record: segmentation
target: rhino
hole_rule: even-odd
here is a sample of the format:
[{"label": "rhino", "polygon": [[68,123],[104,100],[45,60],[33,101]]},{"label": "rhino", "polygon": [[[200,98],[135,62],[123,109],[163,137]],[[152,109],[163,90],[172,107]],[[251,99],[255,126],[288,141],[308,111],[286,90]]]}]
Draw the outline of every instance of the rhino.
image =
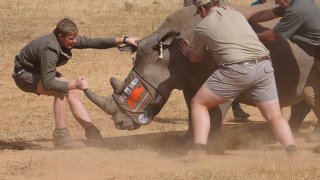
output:
[{"label": "rhino", "polygon": [[[190,103],[192,98],[204,82],[213,72],[218,67],[208,54],[202,62],[198,63],[192,63],[185,59],[185,58],[179,50],[179,43],[182,39],[186,39],[191,43],[193,36],[193,28],[200,22],[201,18],[195,15],[195,6],[189,6],[178,10],[167,17],[156,31],[140,40],[137,48],[129,47],[130,50],[136,51],[136,55],[133,67],[129,75],[134,74],[140,77],[140,79],[132,78],[127,77],[124,81],[119,81],[111,77],[110,82],[114,90],[113,94],[106,97],[95,94],[92,90],[88,89],[84,91],[87,97],[94,103],[113,118],[116,128],[123,130],[134,130],[151,122],[154,117],[158,114],[174,89],[182,90],[186,104],[189,110],[189,118],[190,120]],[[266,46],[269,50],[274,68],[280,103],[281,107],[292,106],[290,121],[300,123],[310,110],[310,107],[305,103],[303,93],[303,88],[307,85],[316,87],[317,81],[320,77],[320,75],[313,66],[313,57],[308,56],[304,51],[294,44],[284,39],[280,40]],[[147,84],[152,88],[145,88],[146,90],[153,89],[153,96],[148,99],[154,99],[153,103],[147,104],[141,115],[134,114],[134,116],[129,115],[128,111],[121,104],[121,102],[129,104],[128,96],[131,92],[129,87],[138,82],[143,80],[142,84]],[[222,123],[227,111],[230,107],[230,103],[226,103],[210,110],[211,124],[211,130],[219,132],[221,129]],[[268,4],[265,4],[253,7],[233,7],[243,13],[251,13],[260,10],[270,8],[275,5]],[[257,33],[269,28],[273,28],[277,21],[275,20],[264,23],[254,24],[252,26]],[[255,105],[241,94],[237,99],[238,102],[250,105]],[[192,136],[192,123],[189,121],[189,127],[186,133],[188,137]],[[320,113],[319,108],[315,112]],[[318,89],[314,92],[320,92]],[[161,100],[157,101],[161,96]]]}]

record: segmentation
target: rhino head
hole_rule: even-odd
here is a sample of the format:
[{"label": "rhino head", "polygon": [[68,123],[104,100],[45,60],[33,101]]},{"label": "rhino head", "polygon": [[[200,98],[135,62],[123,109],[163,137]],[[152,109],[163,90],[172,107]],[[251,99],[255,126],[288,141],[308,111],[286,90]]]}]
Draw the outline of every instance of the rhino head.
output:
[{"label": "rhino head", "polygon": [[[183,89],[189,78],[188,71],[190,63],[184,59],[183,55],[178,51],[178,46],[181,39],[177,38],[179,34],[177,31],[169,31],[164,33],[160,32],[154,33],[138,42],[138,47],[136,50],[136,59],[132,70],[138,74],[152,86],[162,94],[166,101],[170,95],[173,89]],[[88,89],[84,91],[87,97],[105,112],[112,116],[116,128],[124,130],[133,130],[139,128],[141,124],[131,119],[118,105],[113,96],[103,97],[97,95]],[[126,80],[122,81],[111,77],[110,82],[115,94],[122,93],[127,83],[131,83]],[[118,50],[127,49],[133,50],[135,48],[128,48],[127,46],[119,48]],[[159,112],[155,112],[151,118],[152,118]]]}]

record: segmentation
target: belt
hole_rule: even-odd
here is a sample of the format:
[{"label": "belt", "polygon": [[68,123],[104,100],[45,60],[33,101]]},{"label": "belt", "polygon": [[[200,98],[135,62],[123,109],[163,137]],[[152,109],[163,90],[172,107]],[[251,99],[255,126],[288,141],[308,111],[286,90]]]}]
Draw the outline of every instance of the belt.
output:
[{"label": "belt", "polygon": [[226,66],[235,64],[244,65],[249,65],[256,64],[263,61],[268,60],[270,60],[270,57],[268,56],[263,56],[255,59],[247,60],[246,60],[238,62],[232,63],[223,64],[219,64],[220,68],[222,66]]},{"label": "belt", "polygon": [[245,60],[240,62],[232,63],[235,64],[248,65],[252,64],[256,64],[263,61],[268,60],[270,60],[270,57],[268,56],[263,56],[255,59],[247,60]]}]

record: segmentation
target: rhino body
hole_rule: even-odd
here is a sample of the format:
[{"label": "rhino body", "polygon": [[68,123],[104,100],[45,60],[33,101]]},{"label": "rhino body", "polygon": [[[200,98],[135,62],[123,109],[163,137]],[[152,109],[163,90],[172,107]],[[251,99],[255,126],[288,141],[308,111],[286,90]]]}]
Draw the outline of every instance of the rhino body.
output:
[{"label": "rhino body", "polygon": [[[173,14],[169,15],[157,31],[142,39],[139,43],[133,70],[135,71],[166,97],[168,98],[173,89],[183,90],[186,103],[189,109],[191,100],[194,95],[204,82],[213,72],[217,67],[209,54],[205,58],[201,63],[190,63],[179,51],[179,43],[182,37],[192,43],[193,29],[202,19],[198,16],[194,16],[195,10],[195,6],[189,6],[179,10]],[[311,79],[319,79],[320,75],[313,67],[313,57],[308,56],[305,52],[285,39],[282,39],[277,42],[271,44],[267,46],[270,51],[272,61],[274,68],[280,103],[281,107],[297,104],[293,110],[293,116],[298,116],[301,120],[311,110],[303,101],[302,91],[306,84],[312,86],[319,82],[310,81],[309,75],[314,77]],[[138,128],[140,125],[129,118],[118,106],[112,96],[104,97],[98,96],[90,90],[84,91],[88,97],[104,111],[113,116],[116,128],[130,130]],[[210,110],[212,126],[218,130],[226,113],[230,106],[230,103],[226,103]],[[266,4],[253,7],[234,7],[239,11],[245,13],[254,12],[263,9],[272,8],[273,4]],[[254,31],[259,32],[269,28],[273,28],[277,22],[277,20],[264,23],[253,25]],[[238,101],[245,104],[253,105],[254,104],[243,96],[239,96]],[[163,43],[163,58],[159,59],[159,41],[160,37]],[[179,37],[174,34],[172,30],[180,33]],[[192,130],[191,123],[189,123],[189,130]]]}]

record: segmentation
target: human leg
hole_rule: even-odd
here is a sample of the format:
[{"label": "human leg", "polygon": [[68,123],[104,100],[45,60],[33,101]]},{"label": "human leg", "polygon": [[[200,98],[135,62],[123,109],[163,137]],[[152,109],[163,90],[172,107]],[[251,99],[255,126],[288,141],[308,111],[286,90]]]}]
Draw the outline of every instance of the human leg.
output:
[{"label": "human leg", "polygon": [[77,90],[70,90],[68,91],[67,100],[68,100],[70,109],[72,113],[75,118],[84,129],[85,129],[93,125],[90,117],[88,112],[81,101],[78,93]]},{"label": "human leg", "polygon": [[88,112],[81,101],[78,92],[75,90],[70,90],[72,91],[68,91],[68,100],[70,109],[72,113],[75,118],[79,123],[85,130],[85,136],[89,142],[90,143],[99,143],[102,139],[102,135],[101,137],[100,131],[92,122],[92,121]]},{"label": "human leg", "polygon": [[257,64],[256,74],[256,78],[254,82],[250,88],[245,92],[248,97],[251,97],[262,114],[270,126],[273,133],[276,138],[285,148],[289,156],[294,158],[295,153],[296,149],[293,137],[291,130],[287,121],[283,116],[281,111],[274,74],[273,68],[270,61],[266,61]]},{"label": "human leg", "polygon": [[270,125],[273,133],[274,135],[277,139],[285,148],[289,156],[292,157],[295,153],[295,145],[293,136],[290,128],[289,125],[286,120],[283,116],[279,105],[279,101],[277,100],[270,100],[272,101],[262,102],[256,102],[256,104],[263,116]]},{"label": "human leg", "polygon": [[[55,128],[53,132],[53,143],[55,148],[60,149],[79,149],[84,148],[84,144],[81,142],[77,142],[73,140],[68,129],[67,130],[66,113],[66,109],[68,101],[67,100],[67,96],[57,92],[51,91],[46,90],[43,86],[42,82],[40,81],[39,80],[37,87],[37,93],[41,95],[46,95],[53,96],[54,98],[54,103],[53,110],[55,122]],[[59,79],[62,80],[66,81],[66,79],[62,77]]]},{"label": "human leg", "polygon": [[191,115],[193,127],[194,135],[194,143],[197,144],[207,144],[208,137],[210,129],[210,118],[208,110],[212,108],[225,102],[226,102],[226,100],[222,98],[217,96],[210,91],[203,85],[196,94],[194,98],[192,99],[191,104]]},{"label": "human leg", "polygon": [[[55,122],[55,129],[53,132],[53,143],[56,148],[70,149],[74,149],[83,148],[84,144],[80,142],[75,142],[71,137],[68,130],[67,131],[66,115],[67,97],[63,94],[52,91],[45,90],[41,81],[41,76],[39,73],[31,72],[24,70],[21,74],[17,74],[14,72],[12,76],[16,84],[19,88],[25,92],[38,94],[39,95],[46,95],[54,97],[54,103],[53,110]],[[59,72],[57,75],[61,75]],[[60,78],[64,81],[65,79]]]}]

